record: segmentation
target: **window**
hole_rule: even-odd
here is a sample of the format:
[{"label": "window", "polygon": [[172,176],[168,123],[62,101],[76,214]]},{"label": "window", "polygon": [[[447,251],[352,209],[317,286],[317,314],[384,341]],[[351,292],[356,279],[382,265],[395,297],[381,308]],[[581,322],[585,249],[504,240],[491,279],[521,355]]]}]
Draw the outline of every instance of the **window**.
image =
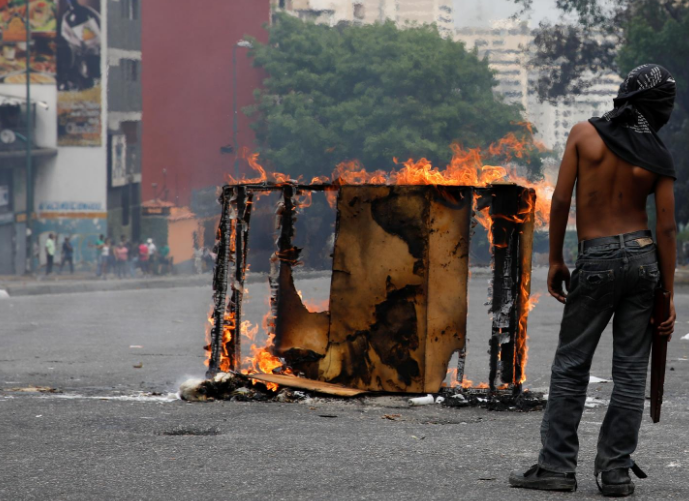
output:
[{"label": "window", "polygon": [[365,6],[360,3],[356,3],[358,4],[354,4],[354,17],[357,19],[363,19],[365,16]]},{"label": "window", "polygon": [[122,61],[122,66],[125,80],[133,82],[137,82],[139,78],[139,66],[140,62],[137,60],[130,59],[126,59]]},{"label": "window", "polygon": [[140,0],[122,0],[122,17],[126,19],[133,20],[139,19]]}]

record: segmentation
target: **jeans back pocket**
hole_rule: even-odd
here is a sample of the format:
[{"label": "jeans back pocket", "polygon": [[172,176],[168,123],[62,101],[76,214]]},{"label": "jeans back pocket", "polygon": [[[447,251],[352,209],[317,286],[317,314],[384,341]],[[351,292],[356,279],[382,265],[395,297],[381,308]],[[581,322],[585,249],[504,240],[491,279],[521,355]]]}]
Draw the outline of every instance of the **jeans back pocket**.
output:
[{"label": "jeans back pocket", "polygon": [[639,266],[639,288],[642,295],[647,299],[652,299],[654,294],[655,289],[659,286],[661,280],[661,276],[658,264],[657,262],[648,264]]},{"label": "jeans back pocket", "polygon": [[581,289],[581,300],[584,306],[593,311],[601,311],[607,309],[612,308],[613,304],[614,288],[614,270],[608,270],[596,271],[588,270],[580,270],[579,285]]}]

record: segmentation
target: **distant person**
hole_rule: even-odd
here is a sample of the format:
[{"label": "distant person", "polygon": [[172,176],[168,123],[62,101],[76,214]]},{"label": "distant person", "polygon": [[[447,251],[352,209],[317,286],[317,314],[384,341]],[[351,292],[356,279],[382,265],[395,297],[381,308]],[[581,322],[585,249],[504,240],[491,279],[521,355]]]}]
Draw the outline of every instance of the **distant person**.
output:
[{"label": "distant person", "polygon": [[142,272],[144,276],[147,276],[149,272],[149,252],[147,243],[142,242],[138,248],[138,253],[139,265]]},{"label": "distant person", "polygon": [[158,274],[157,266],[158,262],[157,248],[152,238],[147,238],[148,256],[148,266],[150,274]]},{"label": "distant person", "polygon": [[171,263],[170,250],[169,246],[166,242],[158,252],[161,270],[160,269],[161,274],[166,275],[171,272]]},{"label": "distant person", "polygon": [[109,268],[111,252],[111,242],[110,238],[106,238],[101,248],[101,260],[100,258],[101,266],[101,270],[100,275],[104,280],[107,279],[107,275]]},{"label": "distant person", "polygon": [[127,250],[127,256],[126,271],[131,278],[135,278],[136,274],[136,265],[138,262],[138,247],[134,243],[130,241],[123,235],[121,238],[121,242],[126,246]]},{"label": "distant person", "polygon": [[193,257],[194,255],[194,269],[196,274],[203,274],[203,248],[198,247],[194,249]]},{"label": "distant person", "polygon": [[74,274],[73,258],[73,254],[74,250],[69,237],[67,236],[63,241],[61,252],[62,256],[60,268],[60,272],[61,274],[65,263],[69,263],[70,274]]},{"label": "distant person", "polygon": [[125,278],[127,273],[128,257],[128,249],[124,241],[120,241],[114,251],[114,255],[116,262],[116,274],[119,279]]},{"label": "distant person", "polygon": [[100,277],[102,272],[103,267],[102,258],[102,250],[105,243],[105,238],[103,234],[100,234],[94,245],[89,245],[89,247],[95,247],[97,253],[96,268],[96,275]]},{"label": "distant person", "polygon": [[[674,185],[676,176],[673,159],[657,133],[669,120],[674,106],[676,87],[675,78],[664,68],[653,63],[633,69],[621,85],[612,110],[601,117],[576,124],[569,134],[552,200],[550,223],[550,266],[547,283],[549,293],[565,306],[551,374],[549,396],[540,429],[541,448],[537,463],[524,472],[515,472],[508,478],[511,485],[530,489],[575,491],[579,446],[577,431],[586,403],[592,360],[601,336],[612,319],[612,375],[614,383],[608,407],[599,432],[594,468],[594,475],[604,496],[629,496],[635,491],[629,470],[641,478],[647,477],[631,457],[636,450],[645,404],[646,381],[654,328],[651,324],[656,290],[662,288],[670,293],[670,316],[655,328],[660,335],[669,336],[673,333],[676,316],[673,296],[676,259],[676,234]],[[563,245],[574,189],[576,193],[576,223],[580,252],[572,275],[563,260]],[[647,198],[654,194],[656,207],[656,243],[648,225]]]},{"label": "distant person", "polygon": [[52,273],[54,259],[56,248],[54,237],[52,233],[50,233],[46,242],[45,246],[47,266],[46,267],[46,276]]},{"label": "distant person", "polygon": [[685,241],[682,245],[682,250],[683,262],[684,266],[689,264],[689,241]]}]

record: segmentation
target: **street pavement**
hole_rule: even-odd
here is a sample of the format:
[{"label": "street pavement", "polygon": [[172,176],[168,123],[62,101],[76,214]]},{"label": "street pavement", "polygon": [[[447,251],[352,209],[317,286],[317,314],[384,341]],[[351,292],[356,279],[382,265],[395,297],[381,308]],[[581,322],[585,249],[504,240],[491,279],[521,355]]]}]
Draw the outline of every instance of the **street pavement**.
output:
[{"label": "street pavement", "polygon": [[[489,412],[483,409],[450,409],[439,406],[409,408],[404,397],[369,397],[349,400],[317,399],[293,404],[220,402],[186,404],[173,396],[182,380],[204,376],[204,327],[211,300],[210,284],[205,286],[42,295],[0,298],[0,501],[185,500],[211,499],[272,500],[510,500],[599,499],[592,473],[597,435],[613,383],[590,384],[589,395],[599,403],[586,409],[580,427],[579,491],[574,494],[543,493],[511,489],[506,482],[510,469],[529,467],[536,460],[541,412]],[[678,290],[676,300],[678,315],[677,331],[671,344],[662,421],[653,425],[646,409],[636,461],[647,471],[650,479],[637,481],[636,500],[689,499],[689,436],[689,342],[679,339],[689,331],[689,290]],[[544,295],[529,318],[530,351],[526,387],[546,388],[562,310],[558,302]],[[474,272],[470,285],[469,343],[466,375],[476,383],[487,378],[489,319],[486,309],[488,275]],[[251,283],[245,312],[251,321],[258,324],[266,310],[267,285],[263,279]],[[591,374],[609,380],[612,338],[609,329],[603,335]],[[328,278],[310,276],[296,281],[305,299],[319,300],[328,297]],[[55,388],[62,393],[27,393],[10,390],[34,385]],[[545,270],[534,272],[532,291],[545,292]]]}]

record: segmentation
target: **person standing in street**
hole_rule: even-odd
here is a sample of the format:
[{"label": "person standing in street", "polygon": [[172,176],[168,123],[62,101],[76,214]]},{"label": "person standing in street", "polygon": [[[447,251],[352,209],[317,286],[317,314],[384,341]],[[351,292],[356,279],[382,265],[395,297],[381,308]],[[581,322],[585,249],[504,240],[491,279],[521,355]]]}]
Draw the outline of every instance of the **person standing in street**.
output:
[{"label": "person standing in street", "polygon": [[105,243],[105,237],[101,234],[94,245],[89,245],[89,247],[95,247],[96,251],[96,276],[100,277],[102,273],[103,265],[102,250]]},{"label": "person standing in street", "polygon": [[172,265],[172,258],[170,255],[170,250],[169,246],[166,242],[161,248],[158,253],[159,260],[160,266],[160,272],[163,276],[171,273]]},{"label": "person standing in street", "polygon": [[46,263],[47,261],[46,270],[46,276],[52,273],[53,266],[56,247],[54,237],[52,233],[50,233],[47,240],[45,245],[46,257]]},{"label": "person standing in street", "polygon": [[148,263],[149,273],[152,274],[158,275],[158,261],[157,248],[152,238],[147,238],[148,258]]},{"label": "person standing in street", "polygon": [[139,246],[138,250],[139,260],[139,265],[145,278],[149,273],[149,255],[148,246],[143,241]]},{"label": "person standing in street", "polygon": [[110,259],[111,251],[111,242],[110,238],[106,238],[101,248],[101,265],[102,267],[101,272],[101,276],[103,280],[107,280],[107,275],[109,268]]},{"label": "person standing in street", "polygon": [[115,266],[116,268],[116,273],[117,277],[121,279],[125,277],[127,273],[128,251],[124,238],[122,238],[119,244],[115,247],[114,251],[114,255],[116,262]]},{"label": "person standing in street", "polygon": [[62,256],[60,267],[60,273],[61,275],[65,263],[69,263],[70,274],[74,274],[73,258],[73,254],[74,250],[68,235],[63,241],[61,252]]},{"label": "person standing in street", "polygon": [[[599,433],[594,472],[603,496],[629,496],[636,490],[629,473],[630,469],[641,479],[647,476],[630,457],[636,449],[644,408],[647,371],[653,335],[652,317],[655,292],[660,286],[671,294],[669,319],[656,327],[660,335],[671,336],[676,318],[674,303],[674,277],[676,257],[676,228],[673,184],[676,178],[673,160],[657,133],[669,120],[673,109],[676,90],[675,80],[665,68],[650,63],[634,69],[622,83],[612,111],[574,126],[569,135],[551,205],[548,291],[554,298],[565,304],[558,345],[552,367],[549,396],[541,427],[541,448],[537,463],[525,472],[513,472],[508,479],[511,486],[531,489],[573,491],[577,488],[576,471],[579,446],[577,431],[585,405],[593,355],[604,331],[613,316],[612,335],[613,350],[612,365],[613,389],[609,405]],[[576,192],[576,223],[579,242],[579,255],[572,276],[563,259],[563,244],[574,188]],[[655,196],[657,246],[648,225],[646,203],[650,194]]]}]

